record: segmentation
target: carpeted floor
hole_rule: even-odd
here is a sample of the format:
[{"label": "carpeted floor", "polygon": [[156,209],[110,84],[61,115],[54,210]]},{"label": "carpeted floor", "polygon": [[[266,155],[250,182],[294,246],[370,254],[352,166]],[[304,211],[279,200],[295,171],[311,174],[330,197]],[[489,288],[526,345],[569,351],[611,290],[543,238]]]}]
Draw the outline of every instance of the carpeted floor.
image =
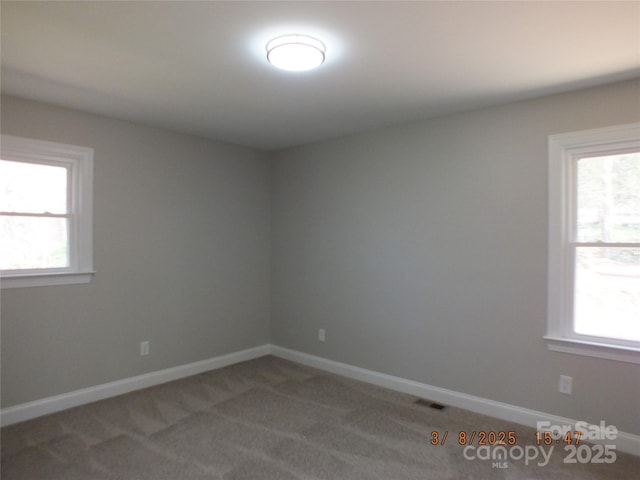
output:
[{"label": "carpeted floor", "polygon": [[[450,407],[440,410],[413,403],[416,398],[322,372],[269,356],[170,383],[72,409],[2,429],[1,480],[206,480],[265,480],[324,479],[347,480],[382,479],[386,480],[425,479],[636,479],[640,470],[640,458],[617,452],[617,460],[609,464],[565,464],[563,447],[555,447],[546,466],[539,446],[535,447],[535,430]],[[460,432],[516,431],[516,444],[509,447],[506,463],[478,458],[495,451],[495,447],[466,450],[456,442]],[[439,441],[448,432],[444,445],[431,445],[433,431],[440,433]],[[527,461],[521,454],[533,456],[534,450],[539,457]]]}]

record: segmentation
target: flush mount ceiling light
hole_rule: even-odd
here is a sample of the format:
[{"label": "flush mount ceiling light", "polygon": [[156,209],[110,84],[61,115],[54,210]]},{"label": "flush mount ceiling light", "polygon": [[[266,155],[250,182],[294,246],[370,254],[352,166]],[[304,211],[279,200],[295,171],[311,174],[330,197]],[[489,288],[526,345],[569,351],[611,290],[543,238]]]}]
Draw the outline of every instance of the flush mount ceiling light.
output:
[{"label": "flush mount ceiling light", "polygon": [[268,61],[277,68],[290,71],[305,71],[310,70],[319,66],[324,62],[325,56],[325,46],[321,41],[309,36],[303,35],[284,35],[272,39],[266,46]]}]

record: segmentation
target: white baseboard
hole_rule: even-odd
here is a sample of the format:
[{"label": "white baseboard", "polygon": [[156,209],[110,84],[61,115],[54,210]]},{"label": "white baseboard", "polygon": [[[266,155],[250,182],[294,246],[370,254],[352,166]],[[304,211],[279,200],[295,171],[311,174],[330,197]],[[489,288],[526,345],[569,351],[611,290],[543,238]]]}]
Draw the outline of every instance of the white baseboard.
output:
[{"label": "white baseboard", "polygon": [[[551,425],[568,426],[575,430],[576,420],[550,414],[467,394],[462,393],[357,367],[292,350],[272,345],[270,350],[272,355],[322,370],[387,388],[485,415],[527,426],[537,428],[537,422],[547,422]],[[640,456],[640,436],[634,434],[618,431],[616,439],[603,441],[590,441],[589,443],[615,444],[618,451]],[[532,445],[535,439],[531,439]]]},{"label": "white baseboard", "polygon": [[78,390],[10,407],[0,410],[0,425],[5,426],[74,407],[86,404],[145,388],[176,380],[244,361],[261,357],[269,354],[271,348],[268,344],[180,366],[166,369]]},{"label": "white baseboard", "polygon": [[[466,394],[330,360],[274,345],[267,344],[256,347],[184,365],[103,384],[10,407],[0,410],[0,425],[5,426],[137,390],[161,384],[271,354],[275,356],[346,377],[362,381],[430,400],[500,419],[535,428],[538,422],[545,421],[552,425],[576,425],[575,420],[471,395]],[[605,443],[615,443],[617,450],[635,455],[640,456],[640,435],[619,431],[616,440]]]}]

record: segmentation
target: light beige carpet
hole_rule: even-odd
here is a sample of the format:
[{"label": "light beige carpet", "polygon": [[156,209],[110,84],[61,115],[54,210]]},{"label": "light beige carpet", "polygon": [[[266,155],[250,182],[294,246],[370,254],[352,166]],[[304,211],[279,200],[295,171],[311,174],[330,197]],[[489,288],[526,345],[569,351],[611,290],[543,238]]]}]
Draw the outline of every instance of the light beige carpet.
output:
[{"label": "light beige carpet", "polygon": [[[567,464],[562,461],[567,453],[557,446],[547,465],[539,465],[543,456],[529,462],[517,456],[535,443],[535,430],[449,407],[439,410],[415,404],[416,398],[322,372],[269,356],[18,424],[2,429],[2,480],[139,480],[238,480],[242,479],[261,480],[328,479],[343,480],[383,479],[387,480],[462,479],[637,479],[640,471],[640,458],[617,452],[617,460],[609,464]],[[483,456],[476,450],[465,450],[456,442],[459,431],[514,431],[519,449],[513,450],[505,463],[468,457]],[[443,445],[431,445],[433,431],[449,434]]]}]

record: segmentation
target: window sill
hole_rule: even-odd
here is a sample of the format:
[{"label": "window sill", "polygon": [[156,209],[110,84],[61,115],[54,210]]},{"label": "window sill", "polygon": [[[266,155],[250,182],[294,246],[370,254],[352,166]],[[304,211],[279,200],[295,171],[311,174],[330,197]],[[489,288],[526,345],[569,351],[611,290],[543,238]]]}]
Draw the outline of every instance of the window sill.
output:
[{"label": "window sill", "polygon": [[545,336],[544,338],[548,349],[552,351],[567,353],[613,360],[629,363],[640,364],[640,348],[628,346],[621,346],[571,339]]},{"label": "window sill", "polygon": [[13,276],[4,276],[0,277],[0,286],[2,289],[46,286],[63,285],[80,284],[85,284],[90,282],[95,272],[89,272],[59,273],[42,273]]}]

